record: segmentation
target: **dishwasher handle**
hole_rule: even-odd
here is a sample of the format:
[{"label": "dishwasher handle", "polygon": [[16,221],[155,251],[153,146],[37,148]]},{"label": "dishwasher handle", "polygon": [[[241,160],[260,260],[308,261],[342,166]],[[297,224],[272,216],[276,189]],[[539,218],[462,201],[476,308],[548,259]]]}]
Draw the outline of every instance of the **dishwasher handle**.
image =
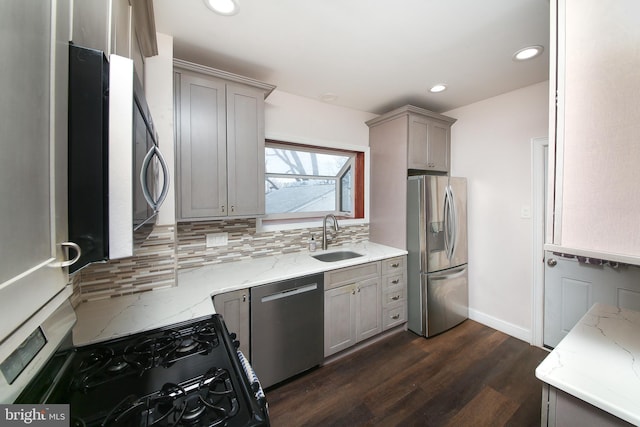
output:
[{"label": "dishwasher handle", "polygon": [[285,298],[304,293],[313,291],[318,289],[317,283],[312,284],[286,290],[262,297],[261,302],[263,303],[276,300]]}]

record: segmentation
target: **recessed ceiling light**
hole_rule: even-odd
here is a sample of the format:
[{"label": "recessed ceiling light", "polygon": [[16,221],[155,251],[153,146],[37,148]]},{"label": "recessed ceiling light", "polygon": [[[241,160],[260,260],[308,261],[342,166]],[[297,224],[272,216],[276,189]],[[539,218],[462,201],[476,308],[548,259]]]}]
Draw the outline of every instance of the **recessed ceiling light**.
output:
[{"label": "recessed ceiling light", "polygon": [[332,93],[325,93],[319,98],[324,102],[332,102],[336,100],[337,100],[338,96],[336,94]]},{"label": "recessed ceiling light", "polygon": [[442,83],[432,86],[429,90],[429,92],[433,93],[437,93],[445,91],[447,89],[447,85]]},{"label": "recessed ceiling light", "polygon": [[206,6],[210,9],[219,14],[228,16],[237,14],[239,9],[237,0],[203,0]]},{"label": "recessed ceiling light", "polygon": [[526,60],[531,59],[540,55],[544,50],[543,46],[537,45],[533,46],[529,46],[521,49],[514,53],[513,58],[514,61],[522,61]]}]

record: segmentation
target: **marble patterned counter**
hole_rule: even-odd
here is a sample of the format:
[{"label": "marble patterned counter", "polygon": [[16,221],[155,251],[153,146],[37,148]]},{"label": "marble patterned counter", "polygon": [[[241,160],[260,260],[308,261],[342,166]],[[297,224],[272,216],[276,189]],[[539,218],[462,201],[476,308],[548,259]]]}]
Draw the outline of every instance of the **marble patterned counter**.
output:
[{"label": "marble patterned counter", "polygon": [[595,304],[569,333],[536,369],[536,376],[544,382],[575,397],[634,425],[640,425],[640,312],[623,309],[602,304]]},{"label": "marble patterned counter", "polygon": [[[78,346],[97,342],[197,318],[215,313],[211,297],[217,294],[292,278],[404,255],[406,251],[370,242],[364,242],[340,247],[330,247],[328,251],[301,252],[230,263],[225,263],[191,269],[178,272],[178,286],[171,288],[83,303],[76,308],[78,321],[73,330],[73,343]],[[341,261],[328,263],[316,260],[309,255],[348,249],[364,256]]]}]

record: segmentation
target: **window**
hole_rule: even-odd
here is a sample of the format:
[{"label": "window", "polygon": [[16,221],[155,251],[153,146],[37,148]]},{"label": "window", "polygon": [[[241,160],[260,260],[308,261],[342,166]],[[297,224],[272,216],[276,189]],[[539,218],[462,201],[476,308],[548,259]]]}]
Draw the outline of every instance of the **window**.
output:
[{"label": "window", "polygon": [[[358,218],[363,216],[362,209],[356,201],[356,194],[363,194],[362,178],[358,179],[359,174],[363,177],[364,172],[357,170],[363,166],[363,153],[352,151],[331,149],[271,141],[267,141],[265,148],[265,208],[268,219],[300,218],[321,216],[331,213],[344,217]],[[362,187],[359,191],[358,186]]]}]

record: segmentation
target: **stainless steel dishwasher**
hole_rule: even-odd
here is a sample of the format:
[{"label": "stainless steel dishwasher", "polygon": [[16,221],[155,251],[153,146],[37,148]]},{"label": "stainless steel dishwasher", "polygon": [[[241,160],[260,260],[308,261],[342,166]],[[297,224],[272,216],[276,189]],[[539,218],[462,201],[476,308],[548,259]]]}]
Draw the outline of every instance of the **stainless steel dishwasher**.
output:
[{"label": "stainless steel dishwasher", "polygon": [[320,364],[323,360],[324,316],[323,274],[316,274],[255,287],[251,288],[251,363],[263,387],[267,387]]}]

